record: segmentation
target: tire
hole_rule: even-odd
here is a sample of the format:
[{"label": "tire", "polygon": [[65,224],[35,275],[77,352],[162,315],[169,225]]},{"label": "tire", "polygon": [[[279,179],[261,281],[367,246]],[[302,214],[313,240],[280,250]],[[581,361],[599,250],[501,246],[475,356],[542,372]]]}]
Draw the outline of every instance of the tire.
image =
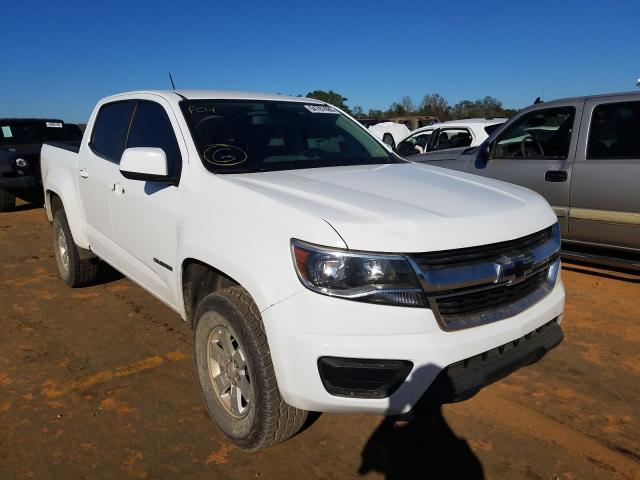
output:
[{"label": "tire", "polygon": [[16,198],[14,194],[4,189],[0,188],[0,212],[7,212],[13,210],[15,207],[16,202]]},{"label": "tire", "polygon": [[278,388],[263,323],[257,307],[246,290],[238,286],[233,286],[205,296],[196,307],[194,334],[194,354],[199,384],[210,416],[226,436],[244,450],[255,451],[277,444],[295,435],[305,423],[308,412],[288,405],[282,398]]},{"label": "tire", "polygon": [[393,137],[390,133],[385,133],[383,136],[383,142],[388,145],[393,149],[395,149],[396,148],[395,141]]},{"label": "tire", "polygon": [[55,213],[53,223],[53,240],[54,254],[60,276],[69,286],[74,288],[86,286],[94,283],[98,274],[98,261],[96,258],[88,259],[81,259],[79,253],[78,248],[73,239],[64,210],[60,209]]}]

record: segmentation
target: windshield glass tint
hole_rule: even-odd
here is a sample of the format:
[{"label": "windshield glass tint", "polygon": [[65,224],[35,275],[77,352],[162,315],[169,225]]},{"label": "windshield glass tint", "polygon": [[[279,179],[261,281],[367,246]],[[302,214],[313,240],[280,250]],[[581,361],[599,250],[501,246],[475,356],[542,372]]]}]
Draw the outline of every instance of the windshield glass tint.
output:
[{"label": "windshield glass tint", "polygon": [[237,173],[351,165],[394,163],[402,161],[391,155],[361,127],[332,107],[322,105],[287,102],[248,100],[195,100],[182,102],[181,107],[188,123],[203,162],[207,169],[216,173]]}]

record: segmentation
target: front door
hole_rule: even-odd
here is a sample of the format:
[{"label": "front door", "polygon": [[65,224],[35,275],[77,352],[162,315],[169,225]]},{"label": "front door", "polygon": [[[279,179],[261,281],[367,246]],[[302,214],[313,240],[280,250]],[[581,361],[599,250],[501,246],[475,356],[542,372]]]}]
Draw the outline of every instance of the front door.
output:
[{"label": "front door", "polygon": [[186,147],[178,141],[175,132],[180,130],[169,105],[159,97],[149,96],[150,100],[137,100],[126,147],[151,147],[160,148],[165,152],[170,175],[176,178],[176,182],[159,182],[127,179],[118,171],[115,188],[110,200],[115,236],[123,262],[125,273],[169,304],[175,306],[179,300],[176,279],[181,267],[176,264],[178,230],[176,221],[179,214],[180,202],[177,186],[182,166],[182,157],[186,158]]},{"label": "front door", "polygon": [[487,159],[479,154],[475,161],[467,163],[466,172],[501,180],[529,188],[544,196],[557,214],[563,237],[568,235],[568,217],[570,186],[582,105],[582,101],[578,100],[525,112],[491,142]]}]

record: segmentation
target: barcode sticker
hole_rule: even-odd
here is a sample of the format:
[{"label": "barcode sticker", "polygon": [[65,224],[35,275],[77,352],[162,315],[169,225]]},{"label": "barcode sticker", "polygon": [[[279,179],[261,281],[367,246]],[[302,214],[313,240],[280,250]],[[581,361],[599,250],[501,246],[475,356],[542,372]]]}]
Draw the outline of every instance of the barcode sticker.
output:
[{"label": "barcode sticker", "polygon": [[315,113],[322,113],[339,114],[340,112],[333,107],[328,105],[310,105],[306,104],[305,106],[310,112]]},{"label": "barcode sticker", "polygon": [[51,128],[61,128],[63,127],[62,123],[58,122],[46,122],[46,127]]}]

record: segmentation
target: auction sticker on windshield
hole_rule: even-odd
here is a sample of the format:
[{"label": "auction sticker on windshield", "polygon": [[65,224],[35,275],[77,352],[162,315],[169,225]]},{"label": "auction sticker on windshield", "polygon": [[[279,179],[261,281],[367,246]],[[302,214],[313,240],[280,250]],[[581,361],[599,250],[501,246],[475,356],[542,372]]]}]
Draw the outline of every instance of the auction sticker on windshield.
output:
[{"label": "auction sticker on windshield", "polygon": [[308,105],[306,104],[305,106],[310,112],[315,113],[320,113],[339,114],[340,112],[333,107],[328,105]]},{"label": "auction sticker on windshield", "polygon": [[46,122],[46,127],[51,128],[62,128],[62,126],[63,126],[61,122]]},{"label": "auction sticker on windshield", "polygon": [[2,129],[2,133],[4,138],[9,138],[13,137],[12,133],[11,128],[10,126],[2,126],[1,129]]}]

